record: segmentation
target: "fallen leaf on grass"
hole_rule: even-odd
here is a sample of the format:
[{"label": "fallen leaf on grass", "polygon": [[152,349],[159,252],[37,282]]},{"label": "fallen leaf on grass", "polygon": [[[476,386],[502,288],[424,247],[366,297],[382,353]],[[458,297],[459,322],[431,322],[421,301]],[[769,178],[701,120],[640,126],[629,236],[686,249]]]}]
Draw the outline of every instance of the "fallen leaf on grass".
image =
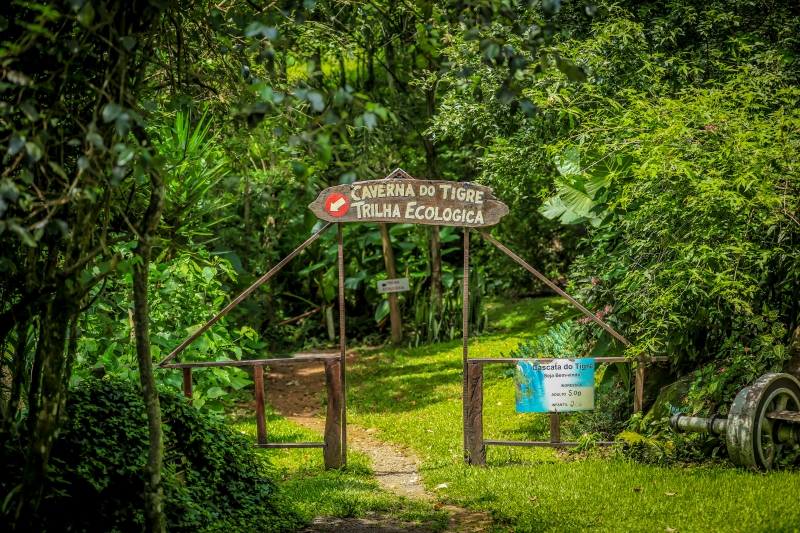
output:
[{"label": "fallen leaf on grass", "polygon": [[677,529],[668,527],[666,527],[665,530],[667,532],[673,532],[677,531]]},{"label": "fallen leaf on grass", "polygon": [[529,501],[536,501],[538,498],[538,496],[534,496],[530,498],[529,497]]},{"label": "fallen leaf on grass", "polygon": [[632,491],[636,492],[640,492],[642,489],[640,487],[636,487],[632,489],[634,490]]},{"label": "fallen leaf on grass", "polygon": [[446,489],[448,487],[447,483],[443,483],[434,487],[434,490]]},{"label": "fallen leaf on grass", "polygon": [[664,494],[667,496],[673,496],[677,494],[673,492],[672,492],[665,492]]}]

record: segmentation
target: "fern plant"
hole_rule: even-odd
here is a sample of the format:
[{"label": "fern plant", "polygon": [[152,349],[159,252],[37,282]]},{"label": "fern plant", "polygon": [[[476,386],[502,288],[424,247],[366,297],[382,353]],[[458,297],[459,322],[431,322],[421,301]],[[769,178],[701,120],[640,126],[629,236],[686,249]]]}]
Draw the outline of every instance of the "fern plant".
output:
[{"label": "fern plant", "polygon": [[555,358],[574,357],[578,354],[579,346],[574,334],[574,326],[568,322],[563,322],[552,327],[545,333],[531,340],[526,341],[518,345],[517,349],[510,352],[509,357],[514,358]]}]

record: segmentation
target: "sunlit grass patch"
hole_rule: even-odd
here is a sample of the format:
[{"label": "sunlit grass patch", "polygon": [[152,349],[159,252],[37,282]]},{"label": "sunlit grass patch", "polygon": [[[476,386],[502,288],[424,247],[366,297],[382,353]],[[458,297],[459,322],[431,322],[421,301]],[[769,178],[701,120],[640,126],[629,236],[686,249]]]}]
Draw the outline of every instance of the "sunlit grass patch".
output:
[{"label": "sunlit grass patch", "polygon": [[[366,517],[371,513],[397,518],[410,522],[421,522],[434,531],[443,530],[448,523],[449,515],[446,511],[441,511],[428,502],[417,501],[382,490],[373,478],[369,458],[353,450],[348,451],[347,469],[325,471],[322,449],[260,449],[259,452],[268,458],[274,469],[276,477],[284,493],[296,503],[303,517],[309,521],[317,516],[345,518]],[[267,417],[268,435],[271,442],[304,442],[319,441],[323,438],[319,433],[302,427],[269,410]],[[256,437],[255,419],[251,418],[234,423],[234,428],[248,435],[255,441]]]}]

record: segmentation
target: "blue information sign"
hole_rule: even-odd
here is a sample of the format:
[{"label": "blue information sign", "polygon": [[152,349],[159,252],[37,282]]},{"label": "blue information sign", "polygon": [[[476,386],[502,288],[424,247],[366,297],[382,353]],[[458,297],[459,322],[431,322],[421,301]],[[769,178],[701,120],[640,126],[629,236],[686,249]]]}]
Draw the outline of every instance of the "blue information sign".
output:
[{"label": "blue information sign", "polygon": [[541,363],[536,360],[518,362],[515,375],[516,395],[516,412],[568,412],[594,409],[594,380],[595,360],[587,357],[586,359],[555,359],[548,363]]}]

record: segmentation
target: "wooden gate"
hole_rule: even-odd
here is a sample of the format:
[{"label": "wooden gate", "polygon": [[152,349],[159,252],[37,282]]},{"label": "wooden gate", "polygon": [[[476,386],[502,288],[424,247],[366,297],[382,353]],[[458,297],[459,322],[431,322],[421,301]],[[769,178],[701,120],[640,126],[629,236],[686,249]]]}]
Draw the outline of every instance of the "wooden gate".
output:
[{"label": "wooden gate", "polygon": [[[478,233],[575,306],[587,317],[625,345],[631,346],[627,340],[481,228],[498,223],[509,208],[495,197],[491,188],[466,182],[452,182],[437,180],[416,180],[399,168],[383,179],[326,188],[309,207],[326,225],[275,266],[161,361],[156,366],[183,370],[184,395],[192,397],[192,368],[220,366],[252,366],[254,370],[258,440],[256,446],[268,448],[324,448],[325,468],[338,468],[346,465],[347,450],[344,273],[342,222],[382,222],[461,226],[464,232],[463,320],[462,329],[462,404],[464,460],[470,465],[485,466],[486,445],[570,447],[580,443],[560,441],[560,419],[558,413],[550,413],[551,440],[547,442],[535,442],[488,440],[483,438],[483,364],[506,364],[531,359],[469,358],[468,351],[469,252],[470,228],[476,228]],[[340,355],[206,363],[167,363],[290,261],[332,227],[335,222],[338,230],[338,258]],[[324,362],[325,366],[328,400],[324,441],[307,443],[272,443],[268,441],[264,404],[263,372],[266,365],[290,364],[310,361]],[[644,362],[665,361],[666,357],[636,358],[635,412],[641,411],[644,379]],[[618,357],[594,358],[599,362],[632,362],[630,358]],[[601,446],[615,443],[600,441]]]}]

